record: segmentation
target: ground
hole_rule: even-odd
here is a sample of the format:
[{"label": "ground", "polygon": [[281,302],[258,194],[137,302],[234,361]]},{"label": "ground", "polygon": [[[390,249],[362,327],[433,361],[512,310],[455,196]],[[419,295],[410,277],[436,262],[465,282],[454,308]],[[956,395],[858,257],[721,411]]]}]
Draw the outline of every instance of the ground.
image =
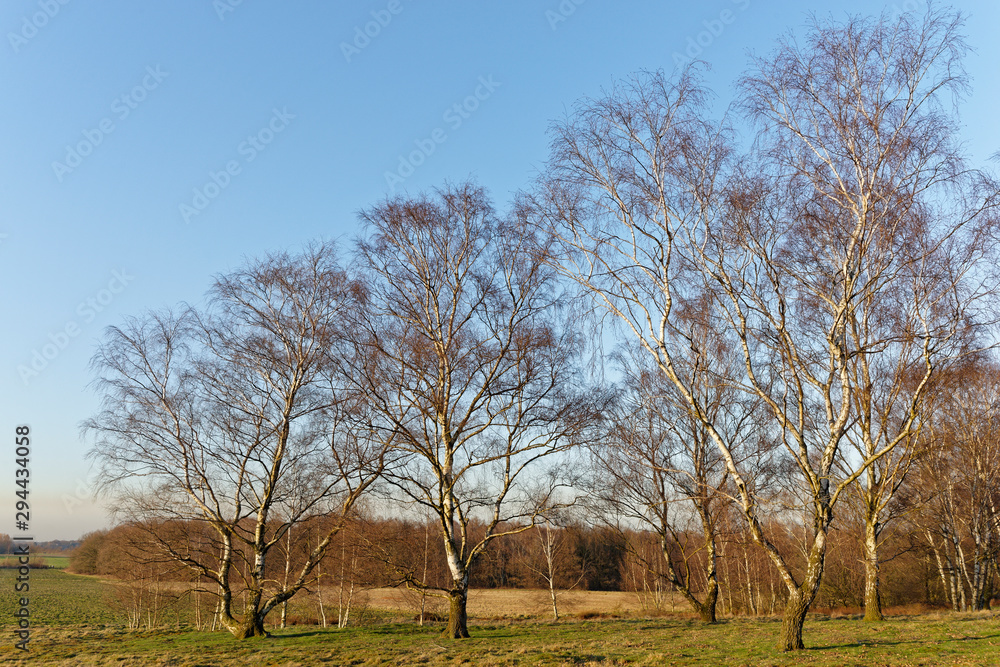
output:
[{"label": "ground", "polygon": [[[807,649],[794,655],[776,651],[780,622],[776,619],[727,619],[707,628],[679,609],[654,613],[638,604],[637,596],[620,593],[569,592],[562,602],[567,615],[557,623],[545,619],[548,598],[537,591],[473,591],[470,597],[470,641],[442,640],[440,621],[420,627],[412,619],[413,599],[397,591],[368,591],[366,602],[355,607],[355,625],[342,630],[301,624],[273,630],[273,638],[239,642],[222,632],[196,632],[181,613],[163,614],[153,630],[126,630],[111,584],[94,577],[80,577],[53,570],[32,572],[30,652],[16,651],[11,611],[14,607],[13,570],[0,570],[0,607],[3,611],[0,663],[13,665],[118,666],[143,665],[182,667],[284,665],[823,665],[992,665],[1000,663],[1000,622],[988,614],[931,613],[893,616],[884,625],[865,625],[855,614],[836,618],[814,613],[807,622],[804,637]],[[303,600],[294,615],[304,620],[313,601]],[[337,614],[335,593],[328,591],[327,613]]]}]

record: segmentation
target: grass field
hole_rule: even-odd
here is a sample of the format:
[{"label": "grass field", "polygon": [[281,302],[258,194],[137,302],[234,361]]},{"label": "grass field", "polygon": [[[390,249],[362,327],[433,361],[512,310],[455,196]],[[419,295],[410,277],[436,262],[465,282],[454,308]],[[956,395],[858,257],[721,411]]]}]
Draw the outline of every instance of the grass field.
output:
[{"label": "grass field", "polygon": [[[622,603],[614,613],[622,618],[583,619],[622,594],[577,594],[578,611],[557,622],[505,615],[489,605],[492,594],[494,603],[517,606],[522,612],[542,602],[535,591],[473,591],[470,600],[472,639],[458,642],[440,638],[441,622],[422,626],[392,620],[407,617],[408,611],[363,614],[364,625],[340,630],[301,625],[274,631],[274,637],[237,642],[224,632],[196,632],[175,622],[154,631],[128,631],[111,603],[111,585],[99,579],[46,570],[32,572],[32,635],[29,656],[16,650],[8,613],[14,603],[11,576],[0,582],[0,606],[4,616],[0,650],[0,663],[15,665],[155,665],[181,667],[284,665],[811,665],[835,667],[846,665],[1000,665],[1000,623],[988,614],[934,614],[892,617],[884,624],[869,627],[854,617],[830,618],[813,614],[807,622],[804,637],[808,650],[792,655],[775,651],[780,623],[774,619],[726,619],[711,628],[677,614],[645,619]],[[374,591],[368,602],[372,608],[391,598],[390,592]]]},{"label": "grass field", "polygon": [[[474,618],[495,620],[512,619],[547,619],[551,617],[551,603],[548,591],[515,589],[479,589],[470,593],[468,604],[468,614]],[[561,615],[580,616],[630,616],[643,614],[644,610],[639,598],[634,593],[574,590],[561,592],[558,596],[558,604]],[[378,610],[403,610],[415,617],[419,602],[414,593],[401,589],[389,589],[366,590],[361,599],[368,607]],[[428,597],[426,603],[429,610],[444,616],[447,610],[447,603],[445,599]],[[664,611],[686,611],[687,606],[678,594],[672,604],[667,602]]]},{"label": "grass field", "polygon": [[[63,569],[67,568],[70,560],[69,556],[61,555],[31,554],[31,561],[36,563],[43,561],[49,568]],[[0,568],[7,567],[17,567],[17,556],[0,556]]]}]

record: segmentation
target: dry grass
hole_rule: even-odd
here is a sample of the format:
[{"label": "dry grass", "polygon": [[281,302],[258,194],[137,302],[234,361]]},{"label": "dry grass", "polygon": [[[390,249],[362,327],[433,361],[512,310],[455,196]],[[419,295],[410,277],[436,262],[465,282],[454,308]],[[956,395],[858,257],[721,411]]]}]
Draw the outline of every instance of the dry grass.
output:
[{"label": "dry grass", "polygon": [[559,623],[516,620],[472,624],[472,639],[454,642],[440,637],[441,625],[385,624],[341,630],[297,627],[275,632],[273,638],[237,641],[224,632],[209,633],[165,628],[152,631],[130,631],[108,626],[39,627],[33,635],[31,655],[25,656],[0,640],[0,664],[86,667],[148,665],[167,667],[226,667],[334,665],[428,665],[594,665],[752,665],[832,667],[851,665],[898,667],[952,665],[995,665],[1000,632],[990,615],[953,614],[942,620],[918,618],[892,619],[876,626],[845,619],[812,619],[805,627],[806,650],[787,655],[776,650],[780,623],[774,620],[736,619],[709,626],[683,619],[568,620]]},{"label": "dry grass", "polygon": [[[543,619],[552,617],[551,601],[547,590],[499,589],[474,589],[469,593],[468,612],[471,619]],[[571,590],[560,592],[557,597],[560,616],[593,617],[597,615],[608,617],[622,617],[642,615],[655,611],[643,605],[640,597],[633,593]],[[366,591],[368,606],[373,609],[416,613],[419,609],[419,594],[403,589],[379,588]],[[447,613],[447,599],[427,596],[427,609],[439,614]],[[668,602],[664,610],[687,614],[688,610],[678,595],[672,608]],[[334,591],[326,591],[323,596],[327,601],[336,599]]]},{"label": "dry grass", "polygon": [[[87,667],[109,665],[158,665],[176,667],[250,667],[258,665],[616,665],[810,665],[816,667],[852,665],[998,665],[996,646],[1000,646],[1000,628],[991,613],[959,614],[915,608],[900,609],[884,624],[870,625],[849,617],[839,618],[811,613],[805,628],[806,651],[791,655],[775,651],[780,623],[777,619],[724,619],[714,627],[700,624],[678,602],[676,614],[644,612],[639,597],[630,594],[574,591],[563,594],[564,620],[551,622],[546,591],[502,590],[472,590],[470,601],[472,640],[457,642],[441,639],[441,621],[418,627],[412,620],[416,595],[392,588],[360,592],[348,629],[315,628],[315,598],[297,600],[289,612],[300,618],[299,624],[282,630],[274,628],[272,639],[238,642],[225,632],[194,632],[187,621],[167,613],[153,630],[126,630],[114,609],[108,607],[107,582],[43,569],[32,575],[32,635],[30,655],[15,650],[13,628],[9,620],[0,621],[0,664]],[[336,615],[336,589],[326,589],[327,615]],[[0,591],[0,608],[13,609],[12,588]]]}]

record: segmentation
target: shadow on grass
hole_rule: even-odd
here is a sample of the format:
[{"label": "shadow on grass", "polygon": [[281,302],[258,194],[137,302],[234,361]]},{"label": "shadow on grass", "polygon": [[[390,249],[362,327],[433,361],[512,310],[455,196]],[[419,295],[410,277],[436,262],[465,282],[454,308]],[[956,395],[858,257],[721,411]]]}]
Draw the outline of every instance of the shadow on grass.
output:
[{"label": "shadow on grass", "polygon": [[848,643],[811,646],[806,646],[806,651],[821,651],[835,649],[858,648],[876,648],[900,646],[935,646],[946,645],[957,642],[994,640],[1000,638],[1000,633],[985,635],[961,637],[954,637],[937,640],[890,640],[874,639],[870,641],[860,641]]},{"label": "shadow on grass", "polygon": [[314,630],[312,631],[303,631],[278,634],[272,634],[271,639],[279,640],[294,639],[308,637],[312,637],[330,634],[330,630]]}]

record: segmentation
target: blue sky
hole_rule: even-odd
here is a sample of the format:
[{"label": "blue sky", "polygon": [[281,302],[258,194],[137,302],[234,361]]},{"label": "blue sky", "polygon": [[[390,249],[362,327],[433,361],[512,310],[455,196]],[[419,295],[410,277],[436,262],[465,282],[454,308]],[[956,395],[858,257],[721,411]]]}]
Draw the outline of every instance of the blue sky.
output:
[{"label": "blue sky", "polygon": [[[800,31],[810,12],[843,17],[846,13],[924,11],[924,2],[908,0],[883,5],[858,1],[710,0],[705,2],[578,0],[479,2],[396,0],[356,1],[175,0],[161,3],[118,0],[5,0],[0,9],[0,90],[0,293],[5,324],[0,331],[0,435],[11,443],[0,460],[0,479],[9,481],[0,532],[18,534],[14,527],[14,427],[32,426],[32,532],[37,539],[74,539],[107,523],[104,509],[88,489],[92,476],[78,427],[98,407],[87,365],[104,328],[147,309],[201,300],[213,277],[271,249],[295,248],[316,237],[339,239],[348,247],[357,229],[357,212],[393,193],[416,192],[472,176],[491,191],[499,208],[540,169],[547,155],[547,127],[580,99],[639,69],[671,68],[687,49],[713,65],[708,78],[723,106],[731,100],[733,79],[745,68],[747,50],[765,54],[782,32]],[[981,165],[1000,149],[997,108],[1000,10],[994,2],[954,2],[969,18],[966,32],[975,52],[966,60],[974,91],[961,109],[969,153]]]}]

